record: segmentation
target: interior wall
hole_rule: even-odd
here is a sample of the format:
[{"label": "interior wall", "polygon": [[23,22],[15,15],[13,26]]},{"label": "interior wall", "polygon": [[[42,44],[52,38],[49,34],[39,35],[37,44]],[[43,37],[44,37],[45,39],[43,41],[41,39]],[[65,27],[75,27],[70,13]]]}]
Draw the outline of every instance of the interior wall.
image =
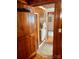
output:
[{"label": "interior wall", "polygon": [[48,14],[48,31],[53,31],[54,23],[54,14]]},{"label": "interior wall", "polygon": [[43,8],[35,7],[35,13],[38,13],[40,18],[40,23],[42,23],[45,19],[44,18],[44,14],[45,10],[41,9]]},{"label": "interior wall", "polygon": [[41,44],[45,38],[46,40],[47,29],[44,28],[48,25],[43,23],[45,22],[46,24],[46,11],[44,9],[37,7],[35,7],[35,13],[38,13],[39,15],[39,27],[38,25],[39,29],[40,34],[39,32],[40,40],[39,38],[40,42]]}]

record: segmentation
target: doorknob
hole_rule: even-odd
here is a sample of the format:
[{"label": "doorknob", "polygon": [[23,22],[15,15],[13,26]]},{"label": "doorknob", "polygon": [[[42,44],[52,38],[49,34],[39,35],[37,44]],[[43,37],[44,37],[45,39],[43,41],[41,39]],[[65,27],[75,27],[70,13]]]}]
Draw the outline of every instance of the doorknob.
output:
[{"label": "doorknob", "polygon": [[58,32],[60,32],[61,34],[62,31],[61,27],[60,29],[59,27]]}]

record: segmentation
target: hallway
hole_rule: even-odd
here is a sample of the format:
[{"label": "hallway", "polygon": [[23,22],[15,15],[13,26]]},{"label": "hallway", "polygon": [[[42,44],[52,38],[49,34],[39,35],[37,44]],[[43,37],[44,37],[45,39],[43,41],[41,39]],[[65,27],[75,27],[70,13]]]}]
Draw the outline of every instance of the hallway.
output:
[{"label": "hallway", "polygon": [[33,58],[36,59],[52,59],[52,55],[54,54],[52,54],[53,50],[52,44],[50,44],[44,43],[37,51],[37,55]]},{"label": "hallway", "polygon": [[[22,1],[18,1],[17,8],[18,6],[17,11],[18,9],[17,14],[17,58],[20,59],[53,59],[53,55],[55,55],[54,50],[58,47],[57,45],[59,44],[54,44],[58,41],[53,40],[58,37],[55,35],[55,30],[59,29],[57,28],[58,26],[60,24],[55,24],[59,21],[57,21],[55,16],[56,14],[56,9],[57,11],[56,6],[56,4],[54,3],[50,3],[37,5],[35,6],[27,4],[28,5],[24,4],[23,3]],[[57,46],[55,49],[55,45]],[[57,31],[56,33],[58,34]],[[55,27],[56,25],[57,27]]]},{"label": "hallway", "polygon": [[33,59],[49,59],[51,58],[41,56],[37,54]]},{"label": "hallway", "polygon": [[53,49],[53,45],[52,47],[53,41],[53,35],[51,34],[53,34],[50,30],[48,33],[48,38],[41,46],[37,51],[37,53],[35,57],[32,59],[52,59],[52,57],[53,53],[52,55]]},{"label": "hallway", "polygon": [[53,15],[54,9],[54,4],[45,4],[47,5],[43,5],[34,7],[36,14],[37,14],[41,15],[39,17],[40,20],[39,21],[40,26],[37,27],[41,29],[39,29],[40,31],[41,32],[37,31],[41,34],[40,35],[38,34],[40,37],[38,41],[39,42],[41,43],[38,45],[40,47],[37,49],[36,56],[35,55],[34,59],[52,59],[53,51],[53,27],[54,21],[53,23],[54,19],[54,13]]}]

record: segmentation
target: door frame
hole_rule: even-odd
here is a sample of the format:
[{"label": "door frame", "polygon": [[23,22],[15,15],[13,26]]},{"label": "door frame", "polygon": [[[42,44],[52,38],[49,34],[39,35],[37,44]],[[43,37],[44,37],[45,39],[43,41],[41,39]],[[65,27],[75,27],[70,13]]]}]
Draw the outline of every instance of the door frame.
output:
[{"label": "door frame", "polygon": [[[49,2],[38,4],[40,3],[34,4],[30,4],[33,6],[39,6],[45,4],[55,3],[55,10],[54,23],[54,32],[53,45],[53,59],[62,59],[62,31],[61,32],[60,35],[58,31],[60,27],[59,25],[60,25],[61,18],[60,20],[61,7],[61,0],[57,0],[57,1],[52,2],[54,1],[50,2]],[[61,26],[61,30],[62,30],[62,25]],[[62,23],[62,22],[61,21],[61,23]]]}]

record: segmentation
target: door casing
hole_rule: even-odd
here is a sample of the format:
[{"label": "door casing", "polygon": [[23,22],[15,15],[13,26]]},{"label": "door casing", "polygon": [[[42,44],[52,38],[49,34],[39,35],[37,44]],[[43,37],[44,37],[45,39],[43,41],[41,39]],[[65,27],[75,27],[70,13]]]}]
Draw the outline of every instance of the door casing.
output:
[{"label": "door casing", "polygon": [[[38,4],[40,3],[32,4],[30,5],[35,6],[39,6],[45,4],[54,3],[55,5],[55,10],[54,23],[54,32],[53,45],[53,59],[62,59],[62,31],[61,32],[57,31],[61,28],[62,29],[62,23],[60,18],[61,8],[61,0],[57,0],[57,1],[48,2],[42,3]],[[61,22],[61,26],[60,24]]]}]

